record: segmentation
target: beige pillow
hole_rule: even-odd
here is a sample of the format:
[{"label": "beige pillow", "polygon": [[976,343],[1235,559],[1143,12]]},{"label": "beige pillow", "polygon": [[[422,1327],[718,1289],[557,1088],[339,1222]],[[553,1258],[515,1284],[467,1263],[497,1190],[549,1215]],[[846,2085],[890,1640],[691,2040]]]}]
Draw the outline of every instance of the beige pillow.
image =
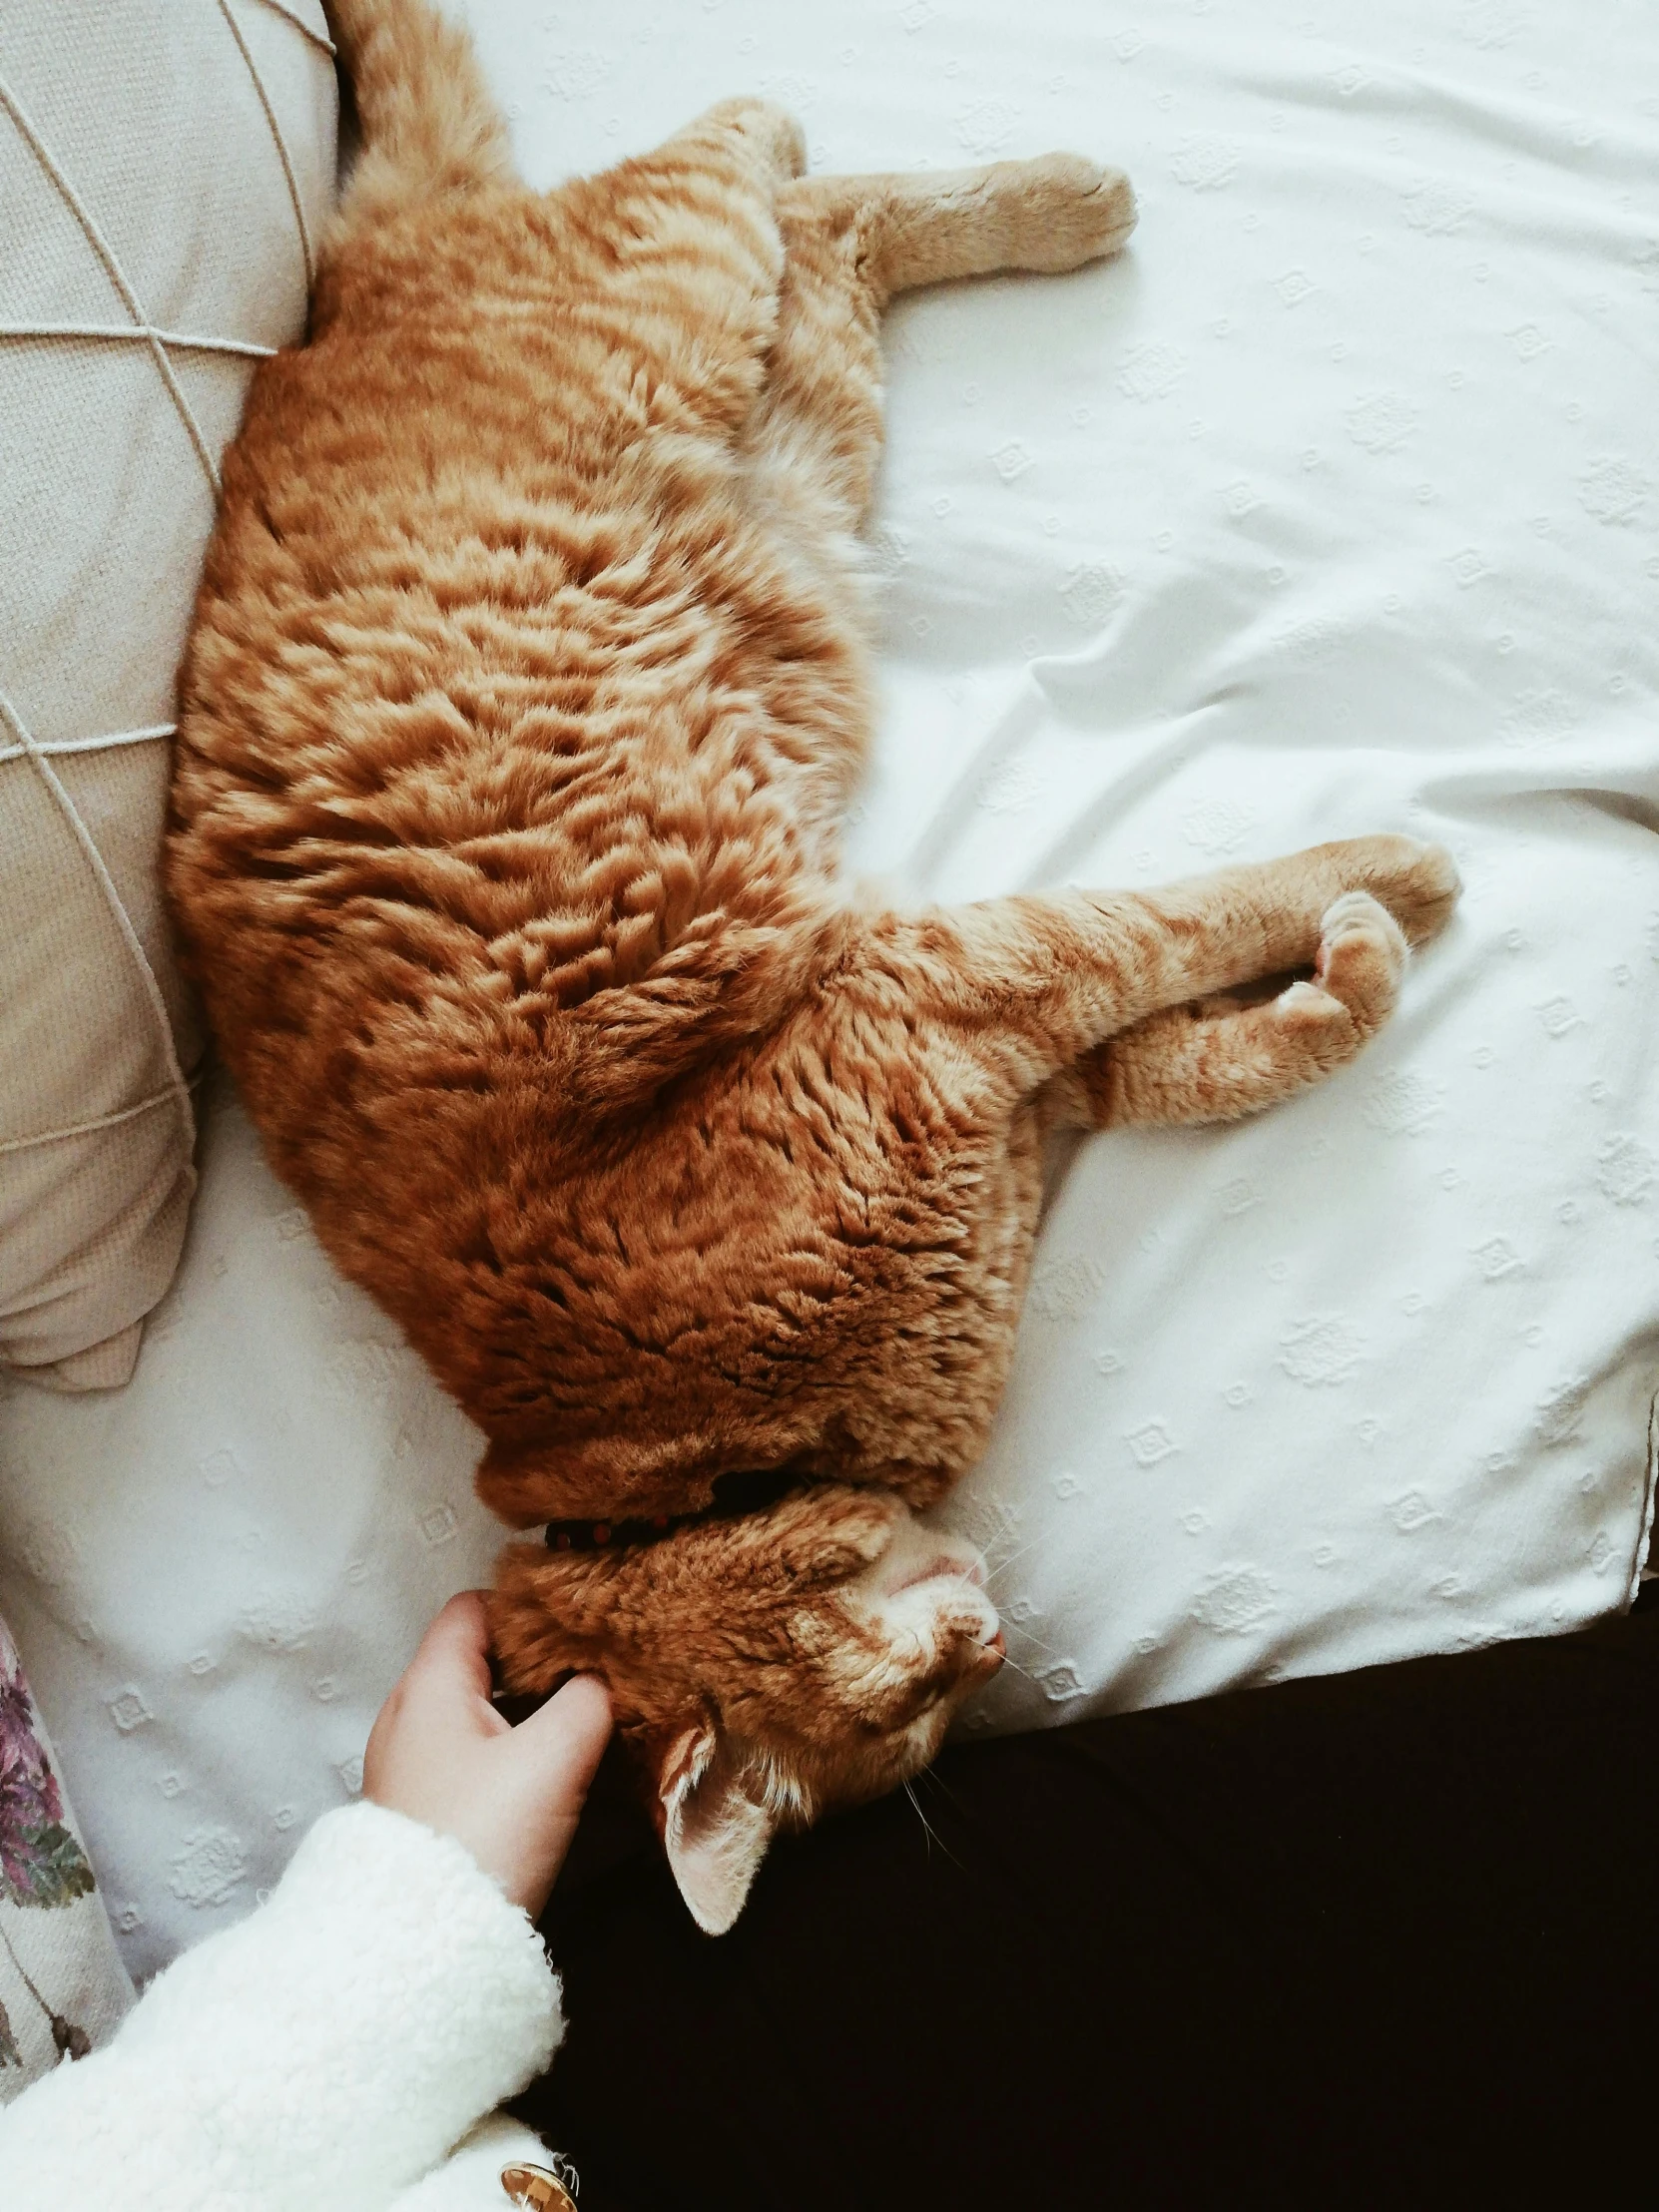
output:
[{"label": "beige pillow", "polygon": [[168,780],[174,678],[213,514],[218,456],[237,426],[256,359],[302,333],[311,250],[333,189],[337,92],[318,0],[130,0],[94,7],[10,0],[0,11],[0,1363],[69,1389],[120,1383],[132,1371],[143,1320],[174,1275],[194,1185],[192,1080],[204,1039],[170,947],[156,870]]}]

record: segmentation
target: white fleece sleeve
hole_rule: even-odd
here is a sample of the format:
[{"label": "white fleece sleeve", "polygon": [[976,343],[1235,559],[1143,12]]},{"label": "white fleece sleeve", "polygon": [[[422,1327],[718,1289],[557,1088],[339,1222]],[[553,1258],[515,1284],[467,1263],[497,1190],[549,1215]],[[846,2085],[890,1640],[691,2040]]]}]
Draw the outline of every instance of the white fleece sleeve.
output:
[{"label": "white fleece sleeve", "polygon": [[5,2212],[55,2212],[110,2200],[129,2212],[381,2212],[436,2165],[478,2119],[544,2069],[563,2032],[558,1983],[532,1925],[455,1841],[366,1802],[323,1817],[308,1835],[267,1907],[188,1953],[158,1977],[106,2049],[45,2077],[0,2114],[0,2164]]}]

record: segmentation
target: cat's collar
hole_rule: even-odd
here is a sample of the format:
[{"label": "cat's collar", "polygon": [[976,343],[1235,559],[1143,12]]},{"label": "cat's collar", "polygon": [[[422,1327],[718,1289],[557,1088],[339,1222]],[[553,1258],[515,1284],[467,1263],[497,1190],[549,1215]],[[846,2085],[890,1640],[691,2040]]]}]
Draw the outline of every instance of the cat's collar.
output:
[{"label": "cat's collar", "polygon": [[720,1519],[736,1518],[766,1509],[803,1484],[804,1477],[793,1469],[734,1470],[716,1478],[711,1504],[697,1510],[644,1517],[558,1519],[545,1524],[544,1541],[548,1549],[562,1553],[630,1548],[657,1542],[682,1529]]}]

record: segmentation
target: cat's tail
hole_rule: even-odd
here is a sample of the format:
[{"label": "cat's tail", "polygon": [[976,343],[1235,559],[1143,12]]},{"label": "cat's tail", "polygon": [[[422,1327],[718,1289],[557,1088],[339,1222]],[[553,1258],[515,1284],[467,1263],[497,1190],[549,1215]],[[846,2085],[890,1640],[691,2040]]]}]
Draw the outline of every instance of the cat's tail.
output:
[{"label": "cat's tail", "polygon": [[448,20],[430,0],[326,0],[327,12],[346,67],[362,137],[362,151],[350,178],[345,211],[348,216],[379,206],[510,181],[513,174],[506,123],[485,82],[468,31]]}]

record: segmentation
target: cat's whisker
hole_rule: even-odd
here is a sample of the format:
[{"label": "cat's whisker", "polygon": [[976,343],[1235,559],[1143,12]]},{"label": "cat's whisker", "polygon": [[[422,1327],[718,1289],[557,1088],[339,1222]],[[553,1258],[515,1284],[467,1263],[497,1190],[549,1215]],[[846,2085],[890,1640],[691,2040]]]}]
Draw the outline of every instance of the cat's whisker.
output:
[{"label": "cat's whisker", "polygon": [[906,1780],[902,1786],[928,1841],[928,1851],[935,1842],[943,1854],[960,1868],[962,1863],[949,1850],[927,1820],[921,1808],[911,1780]]},{"label": "cat's whisker", "polygon": [[927,1841],[929,1852],[933,1842],[937,1840],[935,1833],[926,1819],[921,1809],[911,1781],[907,1779],[902,1785],[903,1791],[917,1817]]},{"label": "cat's whisker", "polygon": [[984,1586],[988,1592],[996,1578],[1005,1573],[1039,1545],[1041,1537],[1033,1539],[1005,1558],[987,1567]]},{"label": "cat's whisker", "polygon": [[928,1781],[945,1796],[958,1811],[962,1811],[961,1802],[955,1793],[933,1767],[922,1769],[917,1779],[923,1779]]}]

